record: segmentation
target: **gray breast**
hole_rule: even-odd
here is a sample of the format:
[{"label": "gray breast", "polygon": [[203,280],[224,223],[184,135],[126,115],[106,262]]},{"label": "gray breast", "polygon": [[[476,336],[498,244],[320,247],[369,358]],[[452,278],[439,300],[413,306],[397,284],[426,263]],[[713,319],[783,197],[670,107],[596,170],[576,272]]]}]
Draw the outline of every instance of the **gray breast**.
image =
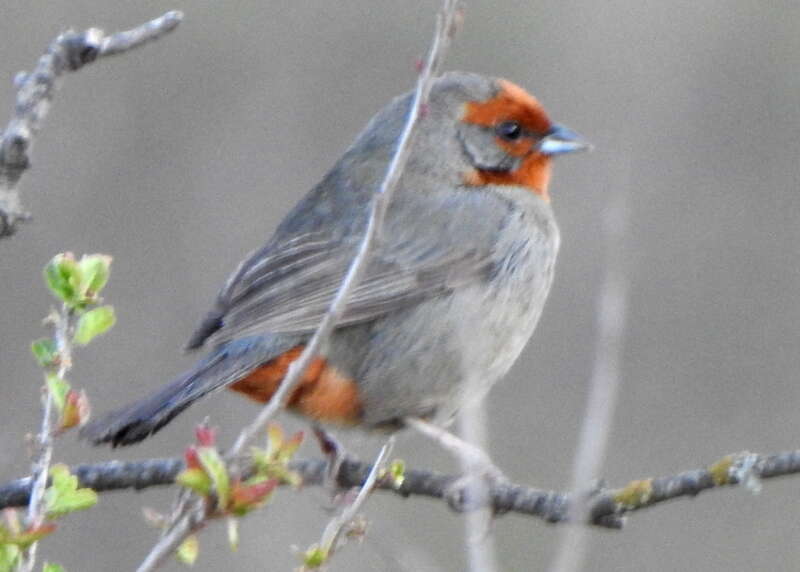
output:
[{"label": "gray breast", "polygon": [[[489,278],[482,288],[476,286],[471,294],[466,292],[457,296],[464,312],[472,312],[475,327],[461,328],[461,344],[465,349],[462,357],[464,381],[461,385],[461,400],[479,399],[501,378],[505,375],[521,353],[531,336],[539,319],[553,279],[555,262],[560,241],[558,229],[550,205],[526,190],[503,187],[498,192],[511,199],[514,206],[507,219],[496,245],[495,263]],[[482,299],[478,311],[469,308],[476,298]]]},{"label": "gray breast", "polygon": [[[489,198],[488,203],[494,203],[483,222],[482,231],[491,223],[493,240],[484,242],[491,245],[493,262],[489,271],[473,283],[461,286],[448,295],[430,299],[416,307],[396,313],[351,332],[364,352],[352,366],[364,401],[365,421],[369,426],[393,422],[399,416],[436,416],[440,421],[452,416],[466,399],[480,398],[506,373],[521,352],[534,330],[550,287],[559,238],[550,206],[526,190],[498,186],[496,196]],[[475,236],[460,235],[459,240],[469,240]],[[348,343],[351,353],[354,344]]]}]

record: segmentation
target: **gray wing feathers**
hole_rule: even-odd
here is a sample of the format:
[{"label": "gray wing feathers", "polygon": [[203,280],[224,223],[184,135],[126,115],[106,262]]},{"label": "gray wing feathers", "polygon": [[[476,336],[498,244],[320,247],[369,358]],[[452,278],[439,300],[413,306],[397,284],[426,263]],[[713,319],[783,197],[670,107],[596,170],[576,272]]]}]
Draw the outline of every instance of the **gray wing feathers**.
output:
[{"label": "gray wing feathers", "polygon": [[[352,292],[340,325],[346,326],[368,321],[433,296],[443,295],[464,284],[484,276],[491,266],[496,234],[510,212],[504,201],[466,190],[460,196],[444,198],[417,194],[414,201],[404,200],[402,193],[395,197],[382,241],[378,241],[361,281]],[[343,235],[339,226],[328,221],[313,231],[296,234],[279,233],[261,249],[253,253],[231,276],[219,295],[215,306],[191,338],[188,347],[195,348],[207,342],[221,343],[251,335],[268,334],[308,334],[316,328],[327,311],[357,251],[363,233],[355,230]]]},{"label": "gray wing feathers", "polygon": [[[294,239],[277,249],[267,247],[253,254],[235,271],[219,295],[216,308],[209,315],[192,338],[189,347],[196,347],[207,338],[216,343],[261,333],[310,333],[318,326],[339,288],[357,247],[357,242],[326,241],[317,234],[308,234]],[[345,326],[362,322],[415,303],[428,297],[445,293],[480,274],[488,264],[487,255],[471,250],[437,254],[431,251],[423,252],[410,246],[393,250],[391,260],[377,252],[369,263],[364,277],[352,293],[340,325]]]},{"label": "gray wing feathers", "polygon": [[[261,263],[242,275],[237,285],[229,290],[222,328],[214,334],[214,341],[223,341],[259,333],[310,333],[318,326],[339,288],[353,256],[355,249],[353,245],[330,245],[324,250],[310,249],[302,256],[277,269],[271,264]],[[346,326],[365,321],[417,302],[425,298],[445,293],[477,275],[486,262],[475,252],[462,252],[431,260],[417,259],[412,265],[404,260],[388,261],[376,258],[369,263],[365,276],[352,293],[339,325]]]}]

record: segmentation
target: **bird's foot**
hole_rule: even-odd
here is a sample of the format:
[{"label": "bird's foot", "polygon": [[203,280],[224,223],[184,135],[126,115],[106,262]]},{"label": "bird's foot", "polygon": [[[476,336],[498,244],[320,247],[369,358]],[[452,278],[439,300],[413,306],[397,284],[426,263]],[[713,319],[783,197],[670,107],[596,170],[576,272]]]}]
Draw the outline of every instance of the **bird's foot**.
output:
[{"label": "bird's foot", "polygon": [[341,468],[342,464],[347,458],[347,453],[343,445],[329,432],[321,426],[315,423],[312,428],[315,437],[326,460],[326,465],[323,480],[323,486],[330,494],[332,498],[336,497],[339,492],[338,475]]},{"label": "bird's foot", "polygon": [[407,425],[435,441],[462,461],[463,466],[466,467],[466,473],[449,484],[445,493],[445,497],[449,505],[455,510],[461,512],[477,509],[483,507],[491,506],[491,493],[497,486],[505,484],[509,481],[484,450],[460,438],[446,430],[429,422],[416,418],[408,418],[404,420]]}]

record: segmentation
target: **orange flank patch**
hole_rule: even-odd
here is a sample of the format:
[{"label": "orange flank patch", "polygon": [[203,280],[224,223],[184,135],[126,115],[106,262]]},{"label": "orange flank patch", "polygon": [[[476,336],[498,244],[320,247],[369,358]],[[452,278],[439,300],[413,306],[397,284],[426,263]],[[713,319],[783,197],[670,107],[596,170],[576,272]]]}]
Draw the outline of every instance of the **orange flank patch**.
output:
[{"label": "orange flank patch", "polygon": [[475,170],[467,174],[464,181],[467,186],[477,186],[489,184],[523,186],[528,188],[544,199],[549,201],[548,187],[551,170],[551,159],[535,151],[536,138],[545,134],[552,129],[552,124],[540,103],[522,88],[507,80],[498,80],[500,91],[492,98],[482,102],[467,102],[462,121],[487,127],[493,127],[507,121],[516,121],[530,134],[513,141],[506,140],[500,137],[495,137],[495,142],[510,155],[521,159],[520,166],[512,171]]},{"label": "orange flank patch", "polygon": [[[361,405],[356,381],[343,376],[322,358],[315,358],[304,374],[303,378],[293,391],[288,402],[288,408],[315,420],[349,424],[357,423],[361,416]],[[272,397],[291,364],[302,352],[304,346],[296,346],[253,371],[245,377],[230,386],[231,390],[239,392],[256,401],[265,403]]]}]

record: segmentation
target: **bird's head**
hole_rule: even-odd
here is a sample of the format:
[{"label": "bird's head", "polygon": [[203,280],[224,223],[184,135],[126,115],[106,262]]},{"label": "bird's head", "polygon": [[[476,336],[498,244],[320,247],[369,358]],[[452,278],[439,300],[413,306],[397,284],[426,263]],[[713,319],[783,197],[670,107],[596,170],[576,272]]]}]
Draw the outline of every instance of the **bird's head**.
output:
[{"label": "bird's head", "polygon": [[553,156],[590,149],[590,145],[574,131],[551,121],[539,101],[519,86],[505,79],[482,78],[486,86],[460,106],[459,113],[458,138],[470,167],[464,175],[464,184],[472,186],[491,184],[520,186],[525,187],[545,200],[549,200],[548,190]]}]

